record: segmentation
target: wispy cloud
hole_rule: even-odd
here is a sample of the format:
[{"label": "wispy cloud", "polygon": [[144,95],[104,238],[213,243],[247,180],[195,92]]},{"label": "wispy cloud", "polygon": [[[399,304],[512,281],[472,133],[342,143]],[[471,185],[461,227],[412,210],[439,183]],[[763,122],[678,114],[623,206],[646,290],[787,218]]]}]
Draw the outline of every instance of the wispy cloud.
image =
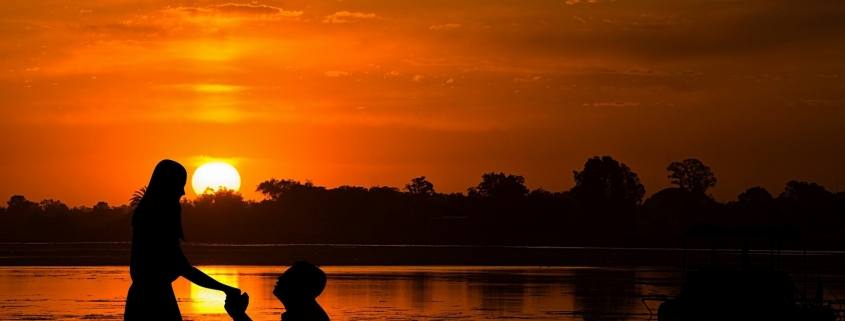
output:
[{"label": "wispy cloud", "polygon": [[242,91],[246,88],[242,86],[231,85],[215,84],[182,84],[178,85],[174,85],[164,86],[162,87],[182,90],[186,90],[204,93],[237,93]]},{"label": "wispy cloud", "polygon": [[602,68],[597,71],[597,73],[608,74],[634,75],[647,76],[666,75],[670,73],[663,71],[649,69],[631,68],[627,69],[607,68]]},{"label": "wispy cloud", "polygon": [[298,17],[304,13],[301,11],[287,11],[280,8],[266,5],[226,3],[228,4],[213,5],[202,7],[178,7],[165,9],[164,12],[169,13],[196,17],[197,16],[211,16],[225,18],[234,18],[260,20],[275,20],[287,17]]},{"label": "wispy cloud", "polygon": [[461,25],[459,24],[452,23],[449,23],[445,24],[433,25],[428,28],[431,30],[450,30],[455,29],[461,27]]},{"label": "wispy cloud", "polygon": [[330,77],[336,77],[345,76],[349,74],[348,72],[342,71],[325,71],[324,74],[325,76]]},{"label": "wispy cloud", "polygon": [[638,102],[620,101],[614,101],[612,102],[600,102],[589,104],[585,103],[584,106],[592,106],[597,107],[608,106],[617,107],[632,106],[636,106],[640,104]]},{"label": "wispy cloud", "polygon": [[364,19],[368,19],[379,18],[376,14],[372,13],[354,12],[344,11],[340,11],[342,12],[337,12],[331,15],[326,16],[322,22],[327,23],[344,23],[351,22],[351,20]]},{"label": "wispy cloud", "polygon": [[687,76],[692,75],[701,75],[704,73],[700,71],[690,70],[686,70],[676,73],[679,75],[685,75]]},{"label": "wispy cloud", "polygon": [[566,0],[565,3],[565,4],[569,5],[573,5],[579,3],[596,3],[599,1],[597,0],[589,0],[585,1],[581,0]]},{"label": "wispy cloud", "polygon": [[682,26],[682,21],[678,20],[675,16],[669,15],[665,16],[641,15],[636,18],[640,21],[625,21],[606,19],[602,19],[603,22],[628,30],[667,29]]},{"label": "wispy cloud", "polygon": [[515,77],[514,82],[534,82],[542,79],[542,77],[540,76],[534,76],[534,77],[516,78]]}]

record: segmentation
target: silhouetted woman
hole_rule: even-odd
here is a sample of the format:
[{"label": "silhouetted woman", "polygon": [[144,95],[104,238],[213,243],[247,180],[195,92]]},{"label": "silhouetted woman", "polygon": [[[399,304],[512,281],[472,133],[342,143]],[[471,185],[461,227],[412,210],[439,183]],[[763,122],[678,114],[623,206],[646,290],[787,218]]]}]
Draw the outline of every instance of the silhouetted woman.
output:
[{"label": "silhouetted woman", "polygon": [[146,191],[132,217],[133,233],[130,272],[132,283],[129,289],[125,309],[125,321],[142,320],[182,320],[180,311],[171,284],[175,280],[181,276],[202,287],[222,291],[228,295],[240,295],[240,290],[223,284],[213,279],[201,271],[190,265],[181,249],[179,240],[184,238],[181,221],[181,210],[180,199],[185,193],[184,189],[187,178],[187,172],[183,166],[173,160],[163,160],[156,166]]}]

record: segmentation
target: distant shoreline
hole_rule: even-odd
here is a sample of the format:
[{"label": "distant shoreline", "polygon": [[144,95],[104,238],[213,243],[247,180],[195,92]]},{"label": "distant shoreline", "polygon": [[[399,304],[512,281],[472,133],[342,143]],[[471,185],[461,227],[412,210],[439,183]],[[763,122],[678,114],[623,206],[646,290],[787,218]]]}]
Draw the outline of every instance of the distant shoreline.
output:
[{"label": "distant shoreline", "polygon": [[[186,243],[181,246],[193,265],[236,265],[287,266],[298,260],[306,260],[319,265],[344,266],[372,265],[395,266],[536,266],[601,267],[613,268],[640,267],[680,268],[683,262],[683,250],[675,248],[566,247],[542,246],[485,246],[463,245],[382,245],[360,244],[210,244]],[[74,242],[70,243],[0,243],[0,266],[128,266],[132,244],[126,242]],[[807,251],[807,268],[814,273],[833,273],[845,264],[845,251]],[[781,251],[781,268],[798,271],[802,269],[803,251]],[[710,253],[709,249],[694,249],[686,252],[687,265],[709,264]],[[719,251],[717,264],[738,266],[740,253],[733,249]],[[766,250],[758,250],[751,253],[752,264],[763,265],[774,263]]]},{"label": "distant shoreline", "polygon": [[[472,245],[450,244],[354,244],[332,243],[223,243],[197,242],[185,242],[181,246],[212,247],[292,247],[301,246],[353,248],[377,248],[381,247],[390,248],[491,248],[514,249],[546,249],[569,250],[613,250],[636,251],[683,251],[683,248],[673,247],[630,247],[608,246],[565,246],[515,245]],[[73,242],[0,242],[0,246],[29,245],[123,245],[130,246],[131,242],[118,241],[118,242],[75,241]],[[822,254],[840,254],[845,255],[845,250],[808,250],[806,253],[815,255]],[[782,255],[798,255],[803,252],[799,250],[781,250]],[[688,248],[687,251],[710,252],[710,248]],[[719,249],[720,252],[739,252],[739,249]],[[770,250],[757,249],[750,252],[767,253]]]}]

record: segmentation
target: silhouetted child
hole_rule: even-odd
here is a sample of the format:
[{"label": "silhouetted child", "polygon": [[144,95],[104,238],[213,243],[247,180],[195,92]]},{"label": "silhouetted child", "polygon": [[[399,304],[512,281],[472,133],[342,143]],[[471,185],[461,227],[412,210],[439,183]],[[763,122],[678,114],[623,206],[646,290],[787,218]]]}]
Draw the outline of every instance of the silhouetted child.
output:
[{"label": "silhouetted child", "polygon": [[[329,317],[316,300],[325,288],[327,280],[325,273],[315,265],[304,261],[297,261],[279,277],[273,292],[285,307],[286,312],[281,315],[282,321],[329,321]],[[239,297],[227,297],[226,304],[226,309],[235,321],[251,320],[245,313],[248,302],[248,296],[244,294]]]}]

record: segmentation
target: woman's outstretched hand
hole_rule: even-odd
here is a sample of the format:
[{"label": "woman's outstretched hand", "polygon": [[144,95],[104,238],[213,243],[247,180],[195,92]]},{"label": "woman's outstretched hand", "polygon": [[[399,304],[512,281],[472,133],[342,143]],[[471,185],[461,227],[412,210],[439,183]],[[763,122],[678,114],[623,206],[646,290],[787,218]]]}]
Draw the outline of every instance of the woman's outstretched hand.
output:
[{"label": "woman's outstretched hand", "polygon": [[237,288],[228,286],[223,291],[227,296],[227,301],[229,297],[236,296],[240,296],[241,292],[241,290]]},{"label": "woman's outstretched hand", "polygon": [[249,302],[249,297],[247,293],[240,294],[240,289],[237,294],[229,295],[227,291],[227,297],[225,301],[224,307],[228,314],[232,317],[234,321],[251,321],[251,318],[246,314],[246,310]]}]

